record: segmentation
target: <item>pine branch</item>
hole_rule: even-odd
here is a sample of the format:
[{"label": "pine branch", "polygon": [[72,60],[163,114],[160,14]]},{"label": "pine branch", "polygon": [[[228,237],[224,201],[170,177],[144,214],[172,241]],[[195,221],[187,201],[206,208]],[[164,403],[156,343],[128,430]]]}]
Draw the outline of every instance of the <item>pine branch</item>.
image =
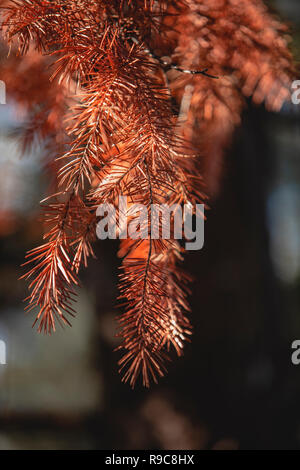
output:
[{"label": "pine branch", "polygon": [[[24,278],[31,280],[28,309],[40,308],[36,319],[39,331],[52,332],[57,321],[69,325],[69,315],[75,315],[72,306],[80,268],[93,253],[97,220],[96,211],[99,204],[109,203],[117,207],[121,196],[127,196],[126,214],[132,223],[141,224],[133,208],[136,203],[145,205],[149,221],[139,229],[147,229],[148,239],[128,238],[122,242],[119,254],[123,259],[120,288],[126,311],[119,317],[122,357],[119,363],[125,381],[134,386],[141,373],[144,386],[164,375],[171,348],[180,356],[185,341],[192,331],[188,318],[187,285],[189,279],[178,266],[183,250],[171,234],[168,240],[162,238],[164,227],[160,218],[156,223],[158,239],[152,236],[151,227],[153,204],[174,206],[177,214],[184,203],[198,211],[195,204],[206,201],[204,181],[209,190],[218,182],[217,165],[245,106],[244,96],[251,96],[256,104],[264,102],[269,109],[277,110],[288,97],[287,90],[294,72],[283,25],[270,15],[260,0],[216,2],[212,0],[68,0],[15,0],[9,2],[2,28],[8,45],[22,57],[11,59],[7,69],[13,95],[25,110],[30,125],[24,142],[29,145],[37,135],[47,140],[56,172],[54,196],[48,198],[44,211],[46,230],[45,243],[27,254],[27,263],[32,266]],[[42,82],[39,88],[34,80],[26,87],[20,88],[21,74],[12,75],[16,61],[29,72],[36,71],[34,78]],[[196,156],[200,148],[203,155],[204,182]],[[57,156],[57,141],[65,146]],[[118,232],[125,230],[119,219]],[[171,218],[172,230],[175,225],[174,212]],[[29,62],[38,55],[39,63]]]},{"label": "pine branch", "polygon": [[[263,102],[268,110],[279,111],[284,103],[290,101],[291,82],[297,76],[289,46],[290,40],[287,26],[270,13],[263,1],[257,0],[241,0],[238,4],[234,1],[218,2],[211,0],[188,0],[181,10],[181,14],[172,16],[172,26],[167,33],[176,45],[171,51],[161,51],[163,55],[170,55],[173,62],[186,69],[196,69],[200,66],[213,70],[215,76],[221,77],[218,81],[199,76],[190,77],[186,75],[173,73],[169,78],[171,93],[182,106],[181,121],[183,135],[198,148],[201,144],[202,156],[201,169],[207,185],[209,196],[217,194],[223,167],[223,154],[230,144],[234,128],[240,124],[242,111],[246,105],[245,97],[251,97],[256,106]],[[199,133],[199,122],[202,129]],[[169,11],[174,11],[171,5]]]}]

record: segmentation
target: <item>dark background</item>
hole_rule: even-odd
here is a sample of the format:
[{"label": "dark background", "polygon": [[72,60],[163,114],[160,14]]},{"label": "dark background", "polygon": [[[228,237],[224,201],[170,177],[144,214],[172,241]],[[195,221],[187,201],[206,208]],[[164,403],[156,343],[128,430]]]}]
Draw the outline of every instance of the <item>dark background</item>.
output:
[{"label": "dark background", "polygon": [[[0,449],[280,449],[300,449],[300,368],[291,363],[291,343],[300,337],[300,106],[286,106],[276,115],[251,106],[244,112],[242,125],[236,132],[233,144],[225,159],[221,193],[212,203],[205,229],[205,244],[203,250],[186,254],[185,267],[195,277],[190,298],[194,331],[191,343],[186,346],[185,356],[172,362],[167,376],[148,391],[138,385],[134,391],[122,383],[117,372],[118,354],[112,352],[116,344],[114,339],[118,274],[117,243],[110,241],[98,243],[96,250],[98,260],[92,260],[82,276],[83,289],[79,292],[78,313],[71,329],[60,330],[50,338],[37,334],[31,327],[33,316],[24,316],[22,300],[26,295],[26,284],[18,281],[25,251],[40,242],[41,228],[37,220],[38,200],[42,198],[47,186],[37,154],[19,159],[17,146],[7,132],[13,124],[12,104],[1,105],[0,179],[0,336],[7,344],[7,365],[0,365]],[[285,17],[294,21],[295,45],[299,49],[300,6],[298,0],[277,0],[276,5]]]}]

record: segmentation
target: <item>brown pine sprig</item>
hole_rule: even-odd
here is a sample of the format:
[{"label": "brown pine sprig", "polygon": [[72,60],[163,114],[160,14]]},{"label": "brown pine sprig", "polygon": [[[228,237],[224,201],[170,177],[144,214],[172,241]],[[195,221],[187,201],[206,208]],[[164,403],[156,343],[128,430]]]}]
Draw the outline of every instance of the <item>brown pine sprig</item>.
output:
[{"label": "brown pine sprig", "polygon": [[28,272],[21,277],[27,279],[33,278],[29,286],[31,291],[30,296],[25,300],[29,300],[28,310],[38,307],[40,310],[34,323],[39,322],[38,330],[50,333],[55,329],[55,320],[70,324],[65,314],[74,315],[74,311],[71,306],[75,293],[72,286],[78,284],[78,280],[75,274],[70,271],[69,267],[72,257],[68,241],[67,230],[73,231],[70,217],[72,201],[65,203],[51,203],[45,209],[45,214],[46,222],[51,224],[51,228],[45,237],[49,240],[42,245],[28,252],[26,256],[28,260],[25,265],[33,263],[34,265]]},{"label": "brown pine sprig", "polygon": [[123,263],[120,281],[121,299],[125,299],[126,311],[119,319],[121,329],[119,335],[122,339],[122,344],[118,349],[124,350],[124,355],[119,362],[120,370],[123,374],[123,381],[128,381],[133,387],[139,375],[142,372],[144,386],[148,387],[151,379],[157,382],[157,376],[163,376],[166,369],[166,363],[169,359],[170,345],[174,347],[178,356],[182,355],[183,343],[191,332],[191,326],[184,313],[190,311],[186,300],[187,292],[185,285],[189,279],[176,265],[180,251],[175,241],[168,240],[164,242],[163,247],[155,240],[150,239],[135,243],[131,240],[123,240],[120,255],[127,253]]},{"label": "brown pine sprig", "polygon": [[[166,33],[170,40],[162,44],[161,55],[171,55],[171,60],[183,68],[196,69],[201,65],[213,70],[220,79],[216,81],[203,76],[192,76],[172,72],[168,79],[172,95],[180,105],[180,119],[183,135],[199,149],[201,145],[201,167],[210,197],[218,193],[223,167],[223,154],[230,144],[235,127],[241,123],[241,115],[246,105],[246,98],[250,97],[256,105],[264,104],[268,110],[279,111],[284,103],[291,100],[291,84],[297,75],[290,47],[291,38],[289,28],[273,14],[262,0],[221,1],[211,0],[188,0],[182,6],[180,15],[166,16],[165,22],[172,23],[173,28],[169,28]],[[169,42],[173,40],[173,48],[168,50]],[[167,10],[174,13],[174,8],[171,4]]]}]

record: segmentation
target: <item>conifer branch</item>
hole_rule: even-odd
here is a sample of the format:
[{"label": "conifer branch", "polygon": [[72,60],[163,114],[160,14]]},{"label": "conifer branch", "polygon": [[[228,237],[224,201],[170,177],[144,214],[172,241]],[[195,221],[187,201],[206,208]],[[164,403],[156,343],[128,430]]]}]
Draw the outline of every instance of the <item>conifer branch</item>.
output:
[{"label": "conifer branch", "polygon": [[[28,310],[38,307],[37,330],[52,333],[56,323],[69,324],[69,317],[75,313],[72,307],[80,269],[94,253],[92,245],[96,238],[97,210],[98,204],[111,203],[117,208],[121,196],[127,196],[126,214],[131,222],[138,221],[133,209],[135,202],[147,207],[147,239],[128,238],[122,241],[119,256],[123,258],[120,289],[125,311],[119,318],[122,357],[119,362],[124,381],[134,386],[140,374],[145,387],[164,374],[171,349],[181,356],[184,343],[191,333],[187,299],[189,278],[179,267],[183,250],[175,239],[152,238],[151,226],[152,204],[166,204],[179,210],[184,203],[196,210],[196,203],[206,202],[205,185],[211,193],[219,178],[217,170],[222,154],[237,124],[248,95],[258,104],[264,102],[269,109],[277,111],[288,98],[288,90],[294,69],[284,26],[269,13],[261,0],[249,0],[218,2],[211,0],[12,0],[7,2],[2,29],[12,52],[6,64],[0,64],[4,79],[10,83],[10,93],[26,113],[28,126],[23,139],[27,149],[37,136],[47,142],[48,156],[55,177],[54,194],[46,198],[44,206],[45,243],[29,252],[26,257],[31,267],[23,277],[31,281]],[[22,87],[22,67],[35,78]],[[163,227],[159,219],[156,228],[161,235]],[[203,160],[196,159],[199,152]]]}]

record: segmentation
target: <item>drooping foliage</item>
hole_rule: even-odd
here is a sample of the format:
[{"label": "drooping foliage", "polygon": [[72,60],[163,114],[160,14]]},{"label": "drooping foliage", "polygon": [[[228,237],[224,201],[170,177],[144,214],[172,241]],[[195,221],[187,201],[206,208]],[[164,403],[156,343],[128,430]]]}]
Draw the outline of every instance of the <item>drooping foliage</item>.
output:
[{"label": "drooping foliage", "polygon": [[[126,214],[133,220],[136,216],[131,210],[132,204],[139,203],[146,207],[150,224],[153,204],[165,204],[179,208],[184,204],[194,207],[206,201],[205,193],[215,193],[219,180],[221,157],[240,118],[246,97],[251,96],[256,104],[265,102],[269,110],[278,110],[288,98],[293,69],[285,26],[269,13],[261,0],[53,0],[18,0],[4,2],[3,33],[11,54],[0,63],[1,78],[7,83],[8,91],[25,115],[27,123],[22,130],[22,143],[25,150],[38,138],[45,143],[45,158],[55,177],[53,193],[43,203],[45,226],[44,244],[26,254],[29,271],[23,276],[30,281],[29,309],[38,308],[37,322],[39,331],[52,333],[57,322],[67,323],[75,313],[72,306],[80,268],[93,253],[92,243],[96,240],[97,206],[107,203],[119,207],[120,196],[127,196]],[[181,262],[183,249],[176,239],[153,239],[149,224],[147,240],[129,238],[122,240],[119,255],[123,258],[120,289],[125,312],[119,317],[122,357],[119,362],[125,380],[133,386],[141,372],[144,386],[163,375],[171,346],[181,356],[184,341],[191,332],[186,298],[188,277],[177,263]],[[204,172],[201,178],[199,164]]]}]

